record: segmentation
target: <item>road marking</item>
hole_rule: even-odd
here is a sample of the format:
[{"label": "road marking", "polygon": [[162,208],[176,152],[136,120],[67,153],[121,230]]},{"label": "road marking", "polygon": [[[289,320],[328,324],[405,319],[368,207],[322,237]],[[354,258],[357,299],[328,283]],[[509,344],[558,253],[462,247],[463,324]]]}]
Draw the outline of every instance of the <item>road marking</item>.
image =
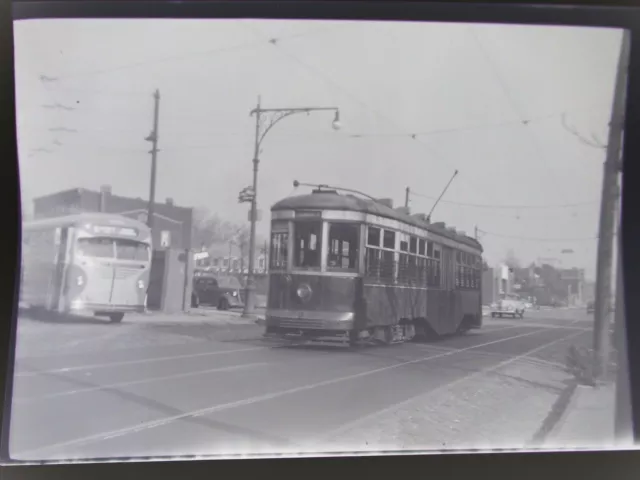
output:
[{"label": "road marking", "polygon": [[[227,350],[215,352],[206,352],[194,354],[179,355],[162,357],[155,357],[144,359],[97,364],[84,365],[75,367],[67,367],[56,369],[14,373],[14,377],[28,377],[39,376],[49,374],[63,373],[93,369],[107,368],[116,366],[149,363],[187,358],[194,358],[222,354],[243,352],[247,351],[269,349],[274,346],[266,346],[264,347],[255,347],[232,350]],[[497,331],[518,328],[522,326],[517,326],[499,327],[495,328],[483,329],[483,331],[488,333]]]},{"label": "road marking", "polygon": [[37,397],[32,397],[14,398],[11,402],[23,404],[36,402],[48,399],[55,398],[82,393],[118,388],[173,379],[202,375],[219,372],[234,371],[261,366],[269,365],[264,363],[253,363],[241,365],[236,365],[216,368],[192,372],[183,373],[132,381],[116,383],[61,392],[47,394]]},{"label": "road marking", "polygon": [[[430,391],[415,395],[407,399],[343,425],[320,437],[321,439],[326,441],[341,434],[358,427],[360,425],[371,421],[380,416],[397,410],[412,403],[419,398],[425,398],[436,394],[446,390],[471,379],[485,375],[513,363],[521,360],[556,343],[562,342],[582,334],[582,332],[578,332],[552,341],[509,359],[492,366],[465,376],[454,381],[436,388]],[[317,444],[318,438],[313,441]]]},{"label": "road marking", "polygon": [[242,352],[268,349],[268,347],[252,347],[242,349],[226,350],[211,352],[204,352],[193,354],[179,355],[160,357],[155,357],[135,360],[114,362],[109,363],[85,365],[48,370],[43,370],[31,372],[25,372],[15,373],[13,377],[28,377],[39,376],[48,374],[63,373],[93,369],[107,368],[116,366],[140,364],[182,359],[236,353]]},{"label": "road marking", "polygon": [[546,328],[529,332],[456,350],[441,353],[421,358],[342,377],[335,378],[282,391],[256,396],[233,402],[208,407],[139,424],[135,426],[122,428],[108,432],[104,432],[53,444],[21,452],[14,456],[18,457],[26,457],[40,452],[58,448],[83,445],[98,441],[110,439],[159,427],[187,418],[196,418],[221,411],[249,405],[270,400],[284,396],[363,377],[413,364],[444,357],[463,352],[544,332]]}]

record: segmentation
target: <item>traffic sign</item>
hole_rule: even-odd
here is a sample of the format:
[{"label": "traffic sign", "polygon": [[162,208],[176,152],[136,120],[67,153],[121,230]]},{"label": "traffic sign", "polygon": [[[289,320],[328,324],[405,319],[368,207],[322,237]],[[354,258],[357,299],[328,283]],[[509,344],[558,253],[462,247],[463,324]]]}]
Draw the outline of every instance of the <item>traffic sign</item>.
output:
[{"label": "traffic sign", "polygon": [[[256,217],[255,221],[257,222],[261,221],[262,217],[262,213],[261,210],[257,209],[256,212]],[[247,217],[250,222],[252,221],[251,210],[248,211],[248,215]]]}]

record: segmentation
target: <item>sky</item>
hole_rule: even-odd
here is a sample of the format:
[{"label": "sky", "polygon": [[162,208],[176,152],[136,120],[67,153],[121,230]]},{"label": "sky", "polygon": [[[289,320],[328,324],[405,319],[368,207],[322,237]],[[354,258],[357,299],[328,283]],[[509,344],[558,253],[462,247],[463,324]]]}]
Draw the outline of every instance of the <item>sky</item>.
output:
[{"label": "sky", "polygon": [[263,216],[257,232],[267,236],[269,207],[279,199],[296,193],[292,181],[327,184],[360,190],[375,197],[390,197],[400,207],[409,186],[411,212],[427,214],[455,171],[459,172],[431,216],[473,236],[476,226],[489,264],[500,262],[512,251],[524,264],[540,258],[559,258],[565,266],[585,268],[589,278],[595,275],[596,241],[604,149],[586,145],[562,125],[606,143],[621,31],[612,29],[391,22],[204,20],[25,20],[15,23],[16,84],[20,173],[24,207],[29,210],[33,197],[73,188],[95,189],[110,184],[114,194],[148,199],[151,145],[145,139],[152,129],[154,89],[160,90],[157,199],[173,198],[178,206],[205,207],[227,221],[246,222],[248,206],[237,202],[238,191],[251,184],[255,120],[250,115],[260,95],[263,108],[339,107],[343,129],[331,129],[332,112],[293,115],[279,122],[265,137],[260,156],[258,197]]}]

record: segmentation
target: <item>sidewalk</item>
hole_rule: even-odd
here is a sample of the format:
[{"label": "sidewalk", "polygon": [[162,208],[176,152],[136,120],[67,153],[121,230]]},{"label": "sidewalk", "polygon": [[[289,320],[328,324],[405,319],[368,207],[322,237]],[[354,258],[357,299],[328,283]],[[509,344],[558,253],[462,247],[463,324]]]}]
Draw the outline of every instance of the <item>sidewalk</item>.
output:
[{"label": "sidewalk", "polygon": [[127,315],[126,320],[129,323],[134,323],[142,325],[148,325],[152,324],[161,325],[219,325],[223,326],[242,325],[255,325],[264,319],[264,311],[258,311],[253,319],[248,319],[242,318],[242,312],[233,310],[223,311],[208,309],[192,309],[187,312],[166,313],[150,311],[143,314],[133,314]]},{"label": "sidewalk", "polygon": [[615,384],[609,384],[597,388],[585,386],[577,386],[564,414],[544,442],[544,447],[556,449],[595,448],[608,448],[614,446],[614,419],[615,397]]}]

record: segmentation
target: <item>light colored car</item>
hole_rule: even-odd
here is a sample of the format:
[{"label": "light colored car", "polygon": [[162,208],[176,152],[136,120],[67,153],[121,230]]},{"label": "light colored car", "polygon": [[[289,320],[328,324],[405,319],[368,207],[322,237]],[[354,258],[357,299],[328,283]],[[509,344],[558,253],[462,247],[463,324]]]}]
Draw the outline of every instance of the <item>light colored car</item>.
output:
[{"label": "light colored car", "polygon": [[525,303],[518,299],[514,298],[504,298],[493,304],[491,310],[491,316],[495,318],[495,317],[499,317],[510,316],[514,318],[519,317],[523,319],[526,308]]}]

